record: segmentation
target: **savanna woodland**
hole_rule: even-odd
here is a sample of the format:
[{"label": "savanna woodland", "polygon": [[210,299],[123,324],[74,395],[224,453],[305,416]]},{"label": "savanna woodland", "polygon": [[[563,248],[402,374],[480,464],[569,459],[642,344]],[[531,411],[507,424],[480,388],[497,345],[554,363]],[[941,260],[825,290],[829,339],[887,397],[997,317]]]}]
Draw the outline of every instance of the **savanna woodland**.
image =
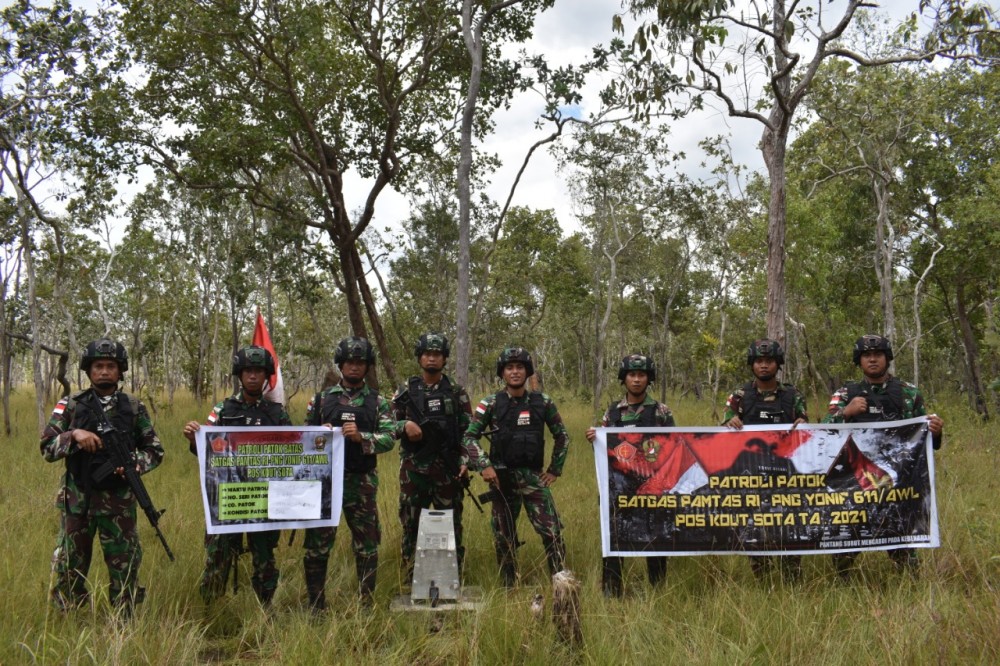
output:
[{"label": "savanna woodland", "polygon": [[[125,0],[108,2],[8,0],[0,22],[0,387],[3,433],[0,663],[362,663],[366,664],[627,663],[996,663],[1000,656],[1000,512],[996,511],[1000,344],[1000,218],[1000,24],[994,8],[971,0],[621,0]],[[497,586],[488,518],[466,508],[466,579],[485,589],[482,609],[437,620],[390,611],[400,576],[382,574],[372,609],[356,604],[349,544],[342,532],[331,560],[331,612],[317,619],[304,609],[300,541],[278,548],[281,583],[272,609],[261,609],[247,584],[208,612],[197,595],[205,526],[195,463],[180,430],[233,390],[229,359],[248,342],[258,307],[270,326],[295,424],[330,369],[336,340],[351,334],[370,338],[379,355],[367,381],[388,394],[417,369],[412,346],[423,331],[444,331],[453,341],[448,370],[476,400],[495,388],[495,355],[512,341],[531,349],[544,390],[558,401],[572,439],[565,473],[553,490],[565,527],[569,566],[581,580],[583,644],[566,645],[528,610],[536,594],[551,595],[539,540],[529,535],[521,552],[523,580],[511,593]],[[925,552],[919,577],[899,576],[884,557],[864,554],[864,576],[839,584],[826,557],[807,557],[801,582],[757,582],[740,556],[671,558],[666,586],[649,590],[641,563],[625,567],[635,591],[621,600],[602,597],[594,459],[583,433],[621,391],[615,372],[621,355],[643,350],[659,364],[654,391],[682,425],[718,425],[726,393],[747,380],[746,344],[766,334],[786,347],[783,378],[806,394],[811,421],[822,418],[830,392],[858,374],[849,354],[857,335],[883,333],[894,342],[894,373],[919,385],[945,425],[945,443],[934,459],[942,548]],[[104,566],[91,566],[93,605],[64,615],[47,604],[61,465],[48,465],[38,454],[39,433],[58,398],[88,384],[78,365],[86,342],[104,335],[123,342],[131,360],[123,388],[146,403],[167,453],[163,465],[145,479],[178,560],[170,563],[143,519],[143,582],[149,595],[129,624],[109,620]],[[545,50],[537,28],[548,14],[575,8],[607,30],[605,41]],[[380,456],[383,572],[400,569],[395,453]],[[523,173],[544,155],[572,203],[569,211],[518,196]],[[503,112],[527,99],[534,105],[534,129],[511,135]],[[500,160],[489,138],[503,134],[511,179],[498,183]],[[747,134],[760,139],[750,153],[732,149]]]}]

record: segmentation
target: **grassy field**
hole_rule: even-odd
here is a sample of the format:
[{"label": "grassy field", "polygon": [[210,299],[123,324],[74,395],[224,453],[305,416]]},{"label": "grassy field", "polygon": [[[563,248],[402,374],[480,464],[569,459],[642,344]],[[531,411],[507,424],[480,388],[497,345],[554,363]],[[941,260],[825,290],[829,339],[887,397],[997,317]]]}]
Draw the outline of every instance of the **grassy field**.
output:
[{"label": "grassy field", "polygon": [[[144,478],[156,505],[168,509],[160,524],[178,559],[171,564],[141,515],[145,554],[140,577],[149,594],[133,622],[123,627],[109,620],[106,592],[107,574],[99,555],[90,571],[96,600],[92,608],[64,616],[46,602],[58,518],[54,500],[62,465],[45,463],[38,452],[32,396],[22,389],[13,399],[16,432],[5,442],[0,497],[0,664],[42,663],[95,664],[177,663],[340,664],[652,664],[861,664],[1000,663],[1000,518],[996,464],[1000,425],[982,425],[957,403],[936,405],[945,420],[945,447],[936,457],[942,548],[924,552],[919,578],[896,574],[882,553],[861,555],[862,576],[847,585],[836,581],[828,557],[805,557],[805,580],[793,585],[756,582],[743,557],[688,557],[671,559],[667,585],[650,591],[641,562],[628,563],[625,599],[606,601],[600,593],[600,543],[593,455],[582,434],[593,418],[589,408],[565,402],[560,405],[573,440],[565,473],[553,490],[566,530],[569,564],[582,580],[584,646],[574,649],[558,642],[550,622],[532,622],[528,607],[536,592],[551,600],[540,541],[522,516],[521,586],[510,592],[498,588],[487,517],[466,506],[467,582],[485,589],[481,611],[447,617],[439,631],[431,631],[428,616],[390,612],[389,603],[399,590],[397,453],[381,456],[379,505],[384,532],[375,609],[363,609],[354,602],[355,576],[346,527],[339,533],[328,583],[329,615],[314,619],[304,608],[300,534],[291,547],[283,537],[278,555],[282,578],[272,611],[261,611],[249,587],[249,558],[243,558],[240,591],[206,613],[196,589],[203,556],[203,516],[195,463],[180,432],[184,421],[203,418],[209,407],[180,401],[172,408],[161,408],[154,421],[168,454],[160,469]],[[710,405],[692,402],[672,404],[679,425],[711,424]],[[305,404],[292,404],[293,419],[300,423]],[[474,490],[485,490],[477,478]]]}]

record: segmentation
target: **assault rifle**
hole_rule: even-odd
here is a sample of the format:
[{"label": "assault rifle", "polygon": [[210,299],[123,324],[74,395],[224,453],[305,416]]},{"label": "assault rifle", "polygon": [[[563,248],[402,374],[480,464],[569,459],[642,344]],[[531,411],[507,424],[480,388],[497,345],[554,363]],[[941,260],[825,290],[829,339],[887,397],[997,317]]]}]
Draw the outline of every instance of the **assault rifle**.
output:
[{"label": "assault rifle", "polygon": [[499,427],[495,427],[485,431],[480,435],[487,438],[491,444],[490,456],[493,468],[497,476],[497,486],[492,486],[485,492],[479,495],[478,500],[484,504],[498,501],[501,503],[494,506],[502,506],[507,521],[514,531],[513,543],[514,549],[522,547],[526,543],[518,539],[514,526],[513,519],[507,498],[513,495],[514,481],[513,472],[503,461],[502,452],[493,441],[492,437],[499,431]]},{"label": "assault rifle", "polygon": [[132,491],[139,506],[147,517],[170,560],[174,562],[175,558],[158,525],[159,519],[165,510],[158,511],[154,506],[151,499],[137,470],[135,456],[124,439],[126,435],[118,431],[105,419],[102,430],[101,437],[110,460],[100,467],[95,474],[98,481],[113,473],[116,468],[123,468],[126,482]]},{"label": "assault rifle", "polygon": [[[406,388],[405,396],[409,408],[418,419],[416,423],[424,434],[424,438],[439,442],[449,441],[448,434],[443,431],[440,423],[428,419],[417,405],[411,393]],[[442,451],[440,456],[444,463],[449,474],[460,485],[462,494],[469,498],[480,513],[484,513],[483,509],[475,494],[471,491],[469,475],[460,475],[458,466],[453,451]],[[431,452],[438,453],[441,448],[440,442]]]},{"label": "assault rifle", "polygon": [[506,504],[506,498],[513,487],[513,480],[511,471],[501,459],[503,454],[498,451],[497,460],[493,460],[496,447],[491,437],[499,431],[499,427],[495,427],[491,429],[484,431],[481,435],[491,442],[491,449],[490,454],[493,468],[497,475],[498,486],[492,487],[487,491],[479,495],[478,500],[484,504],[503,499]]}]

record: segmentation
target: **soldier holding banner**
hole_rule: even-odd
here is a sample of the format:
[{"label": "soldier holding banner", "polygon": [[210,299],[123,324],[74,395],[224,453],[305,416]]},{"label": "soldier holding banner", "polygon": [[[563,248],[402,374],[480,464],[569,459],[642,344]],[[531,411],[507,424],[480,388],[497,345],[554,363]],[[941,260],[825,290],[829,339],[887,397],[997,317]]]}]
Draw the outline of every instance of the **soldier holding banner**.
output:
[{"label": "soldier holding banner", "polygon": [[[290,426],[292,422],[284,407],[263,397],[264,390],[275,369],[274,358],[268,350],[258,346],[248,346],[237,351],[232,360],[232,375],[238,377],[241,387],[237,393],[216,405],[206,419],[206,425],[231,427]],[[229,575],[237,576],[238,557],[243,551],[243,534],[205,534],[206,559],[199,590],[206,605],[223,595]],[[271,603],[278,583],[279,573],[275,562],[274,550],[278,543],[280,531],[272,530],[246,533],[247,543],[253,561],[252,587],[261,604],[267,606]],[[196,420],[184,425],[184,436],[189,440],[191,452],[196,454],[195,438],[200,426]]]},{"label": "soldier holding banner", "polygon": [[[602,418],[601,427],[675,427],[675,422],[672,413],[666,405],[657,401],[648,394],[648,386],[656,380],[656,368],[652,358],[637,353],[624,357],[619,365],[618,378],[626,390],[625,397],[609,406]],[[619,597],[623,595],[622,557],[605,557],[602,566],[602,589],[605,597]],[[667,557],[645,557],[649,582],[654,586],[665,581]],[[586,431],[586,438],[592,443],[596,437],[596,430],[592,427]],[[612,467],[609,474],[617,473]]]},{"label": "soldier holding banner", "polygon": [[[824,423],[864,423],[901,420],[927,415],[922,394],[915,385],[901,380],[891,374],[889,368],[894,356],[890,341],[881,335],[868,334],[857,339],[853,349],[853,363],[863,371],[862,381],[849,382],[832,394]],[[920,563],[913,548],[900,548],[886,551],[898,568],[915,571]],[[843,578],[849,578],[858,553],[841,553],[833,556],[838,574]],[[928,415],[928,428],[931,434],[934,449],[939,449],[942,444],[943,421],[938,415]]]},{"label": "soldier holding banner", "polygon": [[[792,428],[808,420],[805,398],[791,384],[781,383],[776,378],[784,363],[784,352],[780,344],[774,340],[764,338],[752,341],[747,354],[747,364],[755,378],[741,388],[737,389],[727,398],[722,425],[735,429],[742,429],[744,425],[791,424]],[[780,558],[777,563],[782,575],[787,580],[797,580],[801,575],[801,556],[788,555]],[[751,569],[758,578],[767,577],[774,563],[771,556],[751,556],[750,561]]]},{"label": "soldier holding banner", "polygon": [[[365,385],[365,376],[375,361],[375,353],[368,340],[360,337],[347,337],[339,342],[333,359],[341,374],[340,382],[316,394],[307,407],[306,425],[341,426],[344,438],[344,476],[343,511],[351,533],[361,602],[372,604],[375,587],[381,535],[376,500],[379,482],[376,466],[376,455],[392,450],[396,424],[391,415],[389,402],[375,390]],[[304,571],[309,603],[314,612],[325,610],[325,584],[329,557],[336,535],[336,527],[318,527],[306,530],[305,541]]]}]

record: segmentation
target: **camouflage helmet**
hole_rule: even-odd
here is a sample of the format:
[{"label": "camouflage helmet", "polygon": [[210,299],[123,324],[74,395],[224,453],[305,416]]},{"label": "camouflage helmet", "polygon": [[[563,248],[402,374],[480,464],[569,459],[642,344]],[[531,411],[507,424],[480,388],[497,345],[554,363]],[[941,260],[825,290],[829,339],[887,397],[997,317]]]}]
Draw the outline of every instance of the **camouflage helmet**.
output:
[{"label": "camouflage helmet", "polygon": [[361,360],[370,365],[374,364],[375,360],[375,354],[374,350],[367,339],[362,337],[352,336],[340,340],[334,354],[334,361],[338,368],[342,368],[343,364],[348,360]]},{"label": "camouflage helmet", "polygon": [[762,338],[754,341],[749,345],[747,356],[747,365],[752,366],[755,360],[759,358],[766,357],[774,358],[780,368],[785,362],[784,351],[781,346],[777,341],[766,338]]},{"label": "camouflage helmet", "polygon": [[85,372],[89,372],[89,370],[94,361],[100,359],[111,359],[117,362],[121,374],[128,370],[128,355],[123,345],[108,338],[101,338],[88,343],[82,354],[79,367]]},{"label": "camouflage helmet", "polygon": [[274,360],[270,352],[266,349],[259,346],[251,345],[240,349],[232,356],[232,375],[239,376],[242,370],[249,368],[263,368],[269,378],[275,371],[275,365]]},{"label": "camouflage helmet", "polygon": [[656,377],[656,366],[652,359],[647,356],[638,353],[634,353],[623,358],[619,364],[618,375],[619,382],[624,382],[627,375],[630,371],[644,371],[650,383],[654,382]]},{"label": "camouflage helmet", "polygon": [[860,361],[862,353],[868,351],[880,351],[884,352],[887,362],[891,362],[894,357],[890,341],[886,338],[882,336],[874,334],[867,334],[858,338],[853,349],[853,361],[855,365],[860,365]]},{"label": "camouflage helmet", "polygon": [[440,351],[445,358],[449,358],[450,348],[448,338],[442,334],[430,332],[432,333],[426,333],[420,336],[415,347],[415,355],[418,359],[424,352],[431,351]]},{"label": "camouflage helmet", "polygon": [[508,363],[515,362],[520,362],[524,364],[528,378],[534,374],[534,367],[533,360],[529,352],[523,348],[518,346],[508,346],[502,351],[498,357],[496,367],[496,373],[499,378],[503,378],[503,369]]}]

